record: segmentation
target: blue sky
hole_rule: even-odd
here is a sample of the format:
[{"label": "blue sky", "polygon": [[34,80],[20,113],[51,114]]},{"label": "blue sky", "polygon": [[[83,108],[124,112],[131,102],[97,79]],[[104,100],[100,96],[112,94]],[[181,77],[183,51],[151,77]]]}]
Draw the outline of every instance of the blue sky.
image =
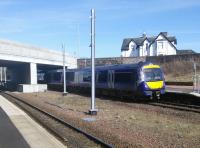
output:
[{"label": "blue sky", "polygon": [[61,50],[61,45],[63,42],[66,46],[66,50],[72,54],[77,54],[81,57],[90,57],[90,21],[89,17],[91,8],[96,9],[96,57],[115,57],[121,55],[121,46],[123,38],[130,37],[139,37],[144,31],[148,36],[160,34],[158,32],[166,31],[171,35],[176,36],[178,43],[178,49],[192,49],[200,53],[200,0],[118,0],[55,0],[50,0],[46,1],[38,0],[0,0],[0,38],[33,45],[50,49]]}]

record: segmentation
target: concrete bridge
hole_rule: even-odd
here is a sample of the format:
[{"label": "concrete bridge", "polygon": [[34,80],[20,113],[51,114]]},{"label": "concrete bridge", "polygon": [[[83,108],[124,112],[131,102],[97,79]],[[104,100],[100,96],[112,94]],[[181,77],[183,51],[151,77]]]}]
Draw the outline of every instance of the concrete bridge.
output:
[{"label": "concrete bridge", "polygon": [[[7,77],[11,77],[8,75],[10,74],[13,80],[16,84],[28,84],[36,86],[38,81],[37,78],[37,71],[46,71],[52,69],[62,68],[63,64],[63,53],[59,51],[57,51],[41,48],[23,44],[5,40],[0,40],[0,77],[0,81],[3,81],[2,76],[4,71],[5,74],[6,69],[11,73],[6,73]],[[65,64],[67,68],[76,68],[77,66],[77,58],[67,53],[65,55]]]}]

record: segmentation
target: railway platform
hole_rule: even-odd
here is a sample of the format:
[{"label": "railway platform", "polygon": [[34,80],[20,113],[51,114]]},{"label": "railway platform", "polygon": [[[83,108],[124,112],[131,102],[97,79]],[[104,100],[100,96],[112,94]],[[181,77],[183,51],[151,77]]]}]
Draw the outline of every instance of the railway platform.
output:
[{"label": "railway platform", "polygon": [[66,148],[66,146],[64,145],[46,130],[32,119],[23,111],[16,106],[0,95],[0,147],[5,148],[42,148],[46,147],[51,148]]},{"label": "railway platform", "polygon": [[166,92],[172,93],[187,94],[193,95],[199,97],[200,97],[200,93],[197,92],[199,91],[194,91],[193,88],[193,86],[186,86],[172,85],[167,85],[166,88]]}]

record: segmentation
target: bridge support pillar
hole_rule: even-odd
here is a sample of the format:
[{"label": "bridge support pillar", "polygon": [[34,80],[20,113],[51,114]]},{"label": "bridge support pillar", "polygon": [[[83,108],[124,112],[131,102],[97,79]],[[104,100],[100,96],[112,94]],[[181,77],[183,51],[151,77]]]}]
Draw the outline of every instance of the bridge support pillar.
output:
[{"label": "bridge support pillar", "polygon": [[35,63],[30,63],[30,84],[37,84],[37,64]]}]

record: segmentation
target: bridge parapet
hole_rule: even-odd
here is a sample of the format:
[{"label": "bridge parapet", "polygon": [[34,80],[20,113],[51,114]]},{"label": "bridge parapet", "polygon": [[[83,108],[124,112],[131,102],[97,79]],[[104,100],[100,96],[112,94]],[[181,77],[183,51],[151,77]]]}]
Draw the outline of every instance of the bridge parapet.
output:
[{"label": "bridge parapet", "polygon": [[[29,62],[42,64],[59,65],[63,65],[63,53],[59,51],[55,51],[43,48],[36,47],[28,45],[18,43],[4,40],[0,40],[0,59],[4,60],[8,60],[24,62]],[[68,66],[70,68],[76,68],[77,66],[77,61],[76,57],[67,53],[65,58],[66,60],[66,66]]]}]

